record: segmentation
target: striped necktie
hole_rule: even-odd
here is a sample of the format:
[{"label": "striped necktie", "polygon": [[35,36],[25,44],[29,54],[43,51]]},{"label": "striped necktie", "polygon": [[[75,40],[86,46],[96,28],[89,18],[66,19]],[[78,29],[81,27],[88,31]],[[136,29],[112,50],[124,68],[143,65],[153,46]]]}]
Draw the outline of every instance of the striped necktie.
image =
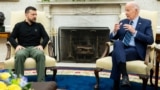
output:
[{"label": "striped necktie", "polygon": [[[129,31],[126,31],[125,35],[123,39],[123,43],[127,46],[129,46],[129,43],[131,39],[132,35]],[[133,21],[129,21],[131,22],[128,24],[132,25],[133,23]]]}]

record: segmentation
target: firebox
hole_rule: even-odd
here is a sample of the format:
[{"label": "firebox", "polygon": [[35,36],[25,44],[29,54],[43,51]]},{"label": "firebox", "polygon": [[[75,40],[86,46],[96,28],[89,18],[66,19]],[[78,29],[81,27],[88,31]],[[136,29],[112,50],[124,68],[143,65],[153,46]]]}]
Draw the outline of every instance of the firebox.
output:
[{"label": "firebox", "polygon": [[104,50],[105,46],[105,42],[109,41],[109,37],[110,29],[107,27],[60,27],[58,31],[59,31],[58,33],[59,51],[59,61],[66,61],[83,62],[95,62],[95,60],[101,56]]}]

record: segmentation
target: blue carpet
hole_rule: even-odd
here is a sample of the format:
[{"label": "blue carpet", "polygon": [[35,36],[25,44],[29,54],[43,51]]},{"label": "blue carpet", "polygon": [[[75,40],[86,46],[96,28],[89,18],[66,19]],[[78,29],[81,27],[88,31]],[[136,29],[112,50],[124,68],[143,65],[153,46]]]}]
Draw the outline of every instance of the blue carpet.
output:
[{"label": "blue carpet", "polygon": [[[56,82],[58,86],[58,89],[73,90],[94,90],[94,86],[96,82],[96,81],[95,77],[91,76],[84,76],[68,75],[57,75],[56,78]],[[112,90],[113,84],[113,80],[112,80],[108,78],[100,78],[100,89],[98,90]],[[141,83],[131,82],[131,87],[129,88],[122,88],[119,90],[142,90],[142,85]],[[27,76],[29,81],[32,82],[38,81],[36,80],[37,78],[37,76]],[[46,81],[50,81],[52,80],[52,76],[50,75],[49,74],[46,78]],[[154,90],[154,88],[155,87],[151,86],[148,85],[146,90]],[[0,70],[0,74],[1,72],[5,72],[8,70]],[[160,90],[160,87],[157,89]]]},{"label": "blue carpet", "polygon": [[[96,81],[95,78],[96,77],[88,76],[84,76],[68,75],[57,75],[56,78],[56,82],[58,86],[58,89],[73,90],[94,90],[94,86]],[[111,79],[107,78],[100,78],[100,89],[98,90],[112,90],[113,85],[113,81]],[[119,90],[142,90],[142,84],[134,82],[131,82],[131,87],[129,88],[122,88]],[[36,81],[36,76],[28,76],[29,81]],[[46,81],[51,81],[52,79],[52,78],[50,75],[46,77]],[[150,86],[149,87],[148,85],[146,90],[154,90],[154,87]],[[160,90],[160,88],[158,89],[159,90]]]}]

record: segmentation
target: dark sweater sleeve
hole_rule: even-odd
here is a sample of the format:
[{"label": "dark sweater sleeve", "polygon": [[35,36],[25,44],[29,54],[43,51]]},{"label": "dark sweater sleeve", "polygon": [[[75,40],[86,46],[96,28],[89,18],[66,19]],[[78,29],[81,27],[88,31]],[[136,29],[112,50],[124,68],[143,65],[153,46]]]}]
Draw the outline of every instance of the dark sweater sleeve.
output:
[{"label": "dark sweater sleeve", "polygon": [[18,37],[19,24],[16,24],[15,27],[14,27],[12,32],[8,40],[15,49],[18,45],[18,43],[16,41],[17,35]]},{"label": "dark sweater sleeve", "polygon": [[44,48],[45,48],[49,40],[49,37],[46,31],[41,23],[39,23],[40,29],[41,27],[41,32],[42,38],[43,40],[41,44],[43,47]]}]

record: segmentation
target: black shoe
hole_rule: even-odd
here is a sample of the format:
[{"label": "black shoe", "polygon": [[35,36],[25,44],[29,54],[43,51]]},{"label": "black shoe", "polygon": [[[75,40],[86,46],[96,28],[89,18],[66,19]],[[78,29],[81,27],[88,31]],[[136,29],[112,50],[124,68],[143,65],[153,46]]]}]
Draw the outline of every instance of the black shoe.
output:
[{"label": "black shoe", "polygon": [[119,86],[115,87],[114,85],[113,90],[120,90]]},{"label": "black shoe", "polygon": [[129,80],[128,76],[124,76],[122,77],[121,86],[124,87],[130,87],[131,86]]},{"label": "black shoe", "polygon": [[119,87],[119,79],[118,81],[114,80],[113,90],[120,90]]}]

